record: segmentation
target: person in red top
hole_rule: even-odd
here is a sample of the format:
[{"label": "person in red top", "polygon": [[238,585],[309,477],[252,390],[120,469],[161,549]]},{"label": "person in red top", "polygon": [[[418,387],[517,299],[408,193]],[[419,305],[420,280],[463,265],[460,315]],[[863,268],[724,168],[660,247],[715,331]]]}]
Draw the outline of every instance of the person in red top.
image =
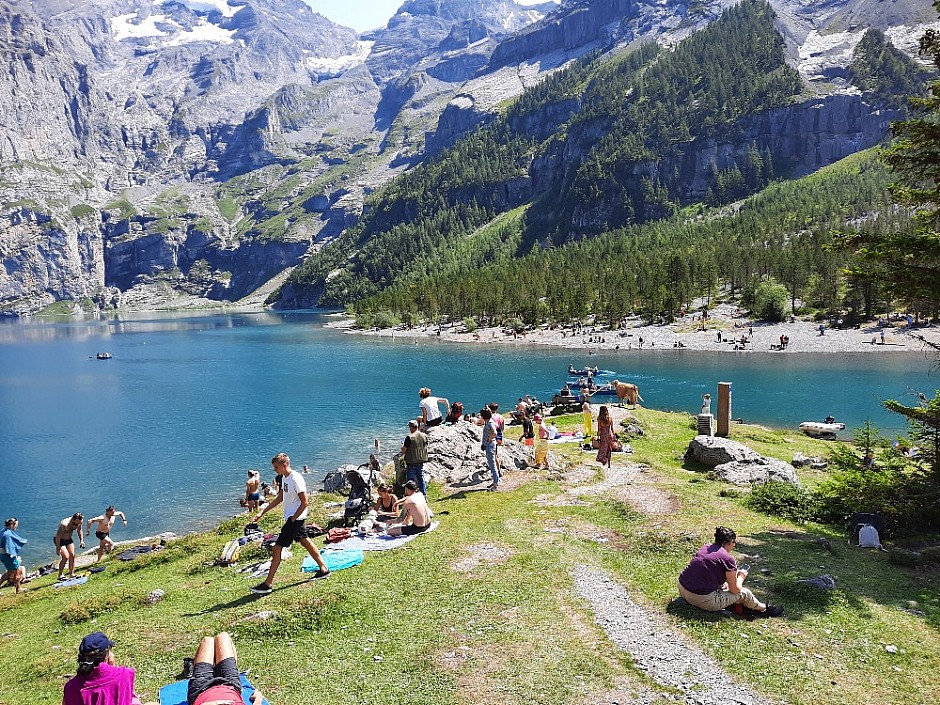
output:
[{"label": "person in red top", "polygon": [[[196,651],[192,675],[189,681],[187,696],[188,705],[242,705],[242,685],[233,642],[229,634],[224,632],[212,637],[204,637]],[[260,691],[256,689],[250,698],[254,705],[261,705],[263,698]]]},{"label": "person in red top", "polygon": [[678,585],[680,594],[689,604],[707,611],[718,611],[739,603],[751,610],[755,616],[768,617],[777,617],[783,614],[782,608],[760,602],[748,588],[742,587],[749,571],[746,565],[739,568],[731,552],[736,545],[736,534],[732,529],[720,526],[715,529],[714,543],[703,546],[679,576]]},{"label": "person in red top", "polygon": [[135,681],[135,672],[132,668],[115,665],[115,660],[112,650],[114,643],[103,632],[94,632],[83,639],[79,648],[77,674],[65,684],[63,696],[63,705],[140,705],[140,701],[134,691]]}]

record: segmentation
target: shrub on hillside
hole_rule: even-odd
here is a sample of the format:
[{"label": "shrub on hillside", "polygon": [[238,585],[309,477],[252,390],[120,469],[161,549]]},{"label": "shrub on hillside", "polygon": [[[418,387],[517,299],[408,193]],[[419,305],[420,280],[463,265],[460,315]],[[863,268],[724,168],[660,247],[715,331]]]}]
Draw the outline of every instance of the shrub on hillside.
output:
[{"label": "shrub on hillside", "polygon": [[814,519],[816,515],[816,503],[812,494],[800,486],[785,482],[770,482],[755,486],[744,502],[747,507],[758,512],[787,519],[801,523]]}]

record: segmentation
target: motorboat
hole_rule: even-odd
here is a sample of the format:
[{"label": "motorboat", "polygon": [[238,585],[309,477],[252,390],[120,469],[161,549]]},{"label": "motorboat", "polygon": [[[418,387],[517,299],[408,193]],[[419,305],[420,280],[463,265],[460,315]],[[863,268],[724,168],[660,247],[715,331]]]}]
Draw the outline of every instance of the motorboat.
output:
[{"label": "motorboat", "polygon": [[845,429],[845,424],[840,422],[821,422],[807,421],[799,424],[799,430],[806,435],[815,438],[826,440],[835,440],[837,436],[837,432]]},{"label": "motorboat", "polygon": [[101,360],[105,360],[112,359],[113,355],[109,352],[98,352],[96,355],[96,359]]},{"label": "motorboat", "polygon": [[583,376],[585,377],[589,375],[595,376],[602,372],[598,367],[588,368],[576,369],[571,365],[569,365],[568,372],[569,376],[581,377]]}]

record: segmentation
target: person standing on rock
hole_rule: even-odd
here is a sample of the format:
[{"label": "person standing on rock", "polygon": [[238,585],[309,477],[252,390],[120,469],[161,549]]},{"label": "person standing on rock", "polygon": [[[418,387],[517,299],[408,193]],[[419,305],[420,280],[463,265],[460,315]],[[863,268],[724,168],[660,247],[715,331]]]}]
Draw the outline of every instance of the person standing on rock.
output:
[{"label": "person standing on rock", "polygon": [[492,411],[487,407],[483,407],[479,413],[484,422],[482,438],[481,448],[485,453],[487,465],[491,474],[492,482],[487,488],[488,491],[497,491],[500,478],[498,470],[496,456],[497,450],[497,426],[493,418]]},{"label": "person standing on rock", "polygon": [[742,586],[748,574],[748,566],[738,567],[736,560],[731,554],[736,545],[736,533],[730,528],[720,526],[715,529],[714,543],[703,545],[680,575],[678,581],[679,593],[690,605],[706,611],[719,611],[733,605],[741,604],[756,616],[765,617],[777,617],[783,614],[783,608],[759,601],[749,589]]},{"label": "person standing on rock", "polygon": [[408,423],[409,435],[405,437],[401,450],[405,459],[406,471],[406,481],[413,481],[421,493],[426,497],[427,491],[424,477],[423,466],[428,460],[428,438],[426,434],[419,430],[417,420],[412,420]]},{"label": "person standing on rock", "polygon": [[82,513],[76,513],[60,521],[54,539],[54,544],[61,560],[58,569],[58,579],[62,580],[65,567],[67,564],[69,569],[69,578],[74,578],[75,553],[73,534],[77,529],[80,548],[85,548],[83,529],[84,518]]},{"label": "person standing on rock", "polygon": [[289,457],[284,453],[279,453],[272,460],[274,471],[281,478],[280,489],[276,498],[266,505],[252,520],[256,523],[270,510],[283,503],[285,521],[272,549],[271,563],[266,579],[249,590],[256,594],[268,594],[272,592],[273,581],[281,561],[283,549],[287,548],[295,541],[304,547],[320,568],[313,575],[314,579],[326,578],[330,573],[317,548],[306,534],[304,525],[309,509],[305,481],[302,475],[291,468]]}]

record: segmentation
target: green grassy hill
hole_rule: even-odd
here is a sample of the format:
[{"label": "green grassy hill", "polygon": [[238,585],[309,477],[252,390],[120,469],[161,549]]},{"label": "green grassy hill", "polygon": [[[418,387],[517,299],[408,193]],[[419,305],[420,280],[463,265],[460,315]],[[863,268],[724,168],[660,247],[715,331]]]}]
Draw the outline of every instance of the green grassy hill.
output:
[{"label": "green grassy hill", "polygon": [[[683,466],[679,457],[693,434],[690,416],[638,410],[647,435],[633,442],[636,454],[614,463],[630,480],[602,489],[593,454],[572,451],[568,480],[554,483],[535,473],[509,473],[501,493],[432,489],[432,504],[442,525],[395,552],[369,553],[362,566],[335,573],[326,581],[307,582],[298,571],[300,555],[284,563],[272,595],[258,598],[247,593],[252,582],[231,569],[210,566],[225,540],[241,532],[240,520],[225,521],[217,531],[181,538],[159,553],[123,564],[113,560],[83,587],[55,591],[49,577],[34,581],[28,594],[16,596],[7,588],[0,600],[0,704],[58,704],[81,637],[100,629],[115,639],[117,660],[137,669],[138,690],[146,702],[180,670],[182,657],[191,656],[200,636],[228,629],[234,634],[241,664],[274,704],[558,704],[600,703],[650,690],[671,698],[671,693],[634,667],[629,654],[616,650],[572,587],[571,569],[578,564],[598,566],[628,587],[632,597],[712,655],[728,672],[774,701],[798,705],[924,704],[936,702],[940,661],[940,598],[936,590],[937,574],[898,567],[884,553],[851,549],[840,532],[817,526],[798,526],[750,512],[729,488]],[[785,619],[748,622],[710,616],[671,606],[677,573],[718,524],[732,525],[740,536],[738,551],[750,555],[755,590],[786,607]],[[825,454],[832,446],[792,434],[736,425],[735,437],[766,455],[789,459],[795,451]],[[838,590],[818,595],[793,583],[823,572],[836,576]],[[145,595],[159,588],[167,593],[157,605],[145,605]],[[252,618],[264,610],[276,613],[262,622]],[[574,416],[561,418],[562,428],[579,423]],[[829,538],[833,552],[821,548],[817,538]],[[312,505],[319,509],[327,497],[317,494]],[[262,555],[243,554],[242,565]]]}]

